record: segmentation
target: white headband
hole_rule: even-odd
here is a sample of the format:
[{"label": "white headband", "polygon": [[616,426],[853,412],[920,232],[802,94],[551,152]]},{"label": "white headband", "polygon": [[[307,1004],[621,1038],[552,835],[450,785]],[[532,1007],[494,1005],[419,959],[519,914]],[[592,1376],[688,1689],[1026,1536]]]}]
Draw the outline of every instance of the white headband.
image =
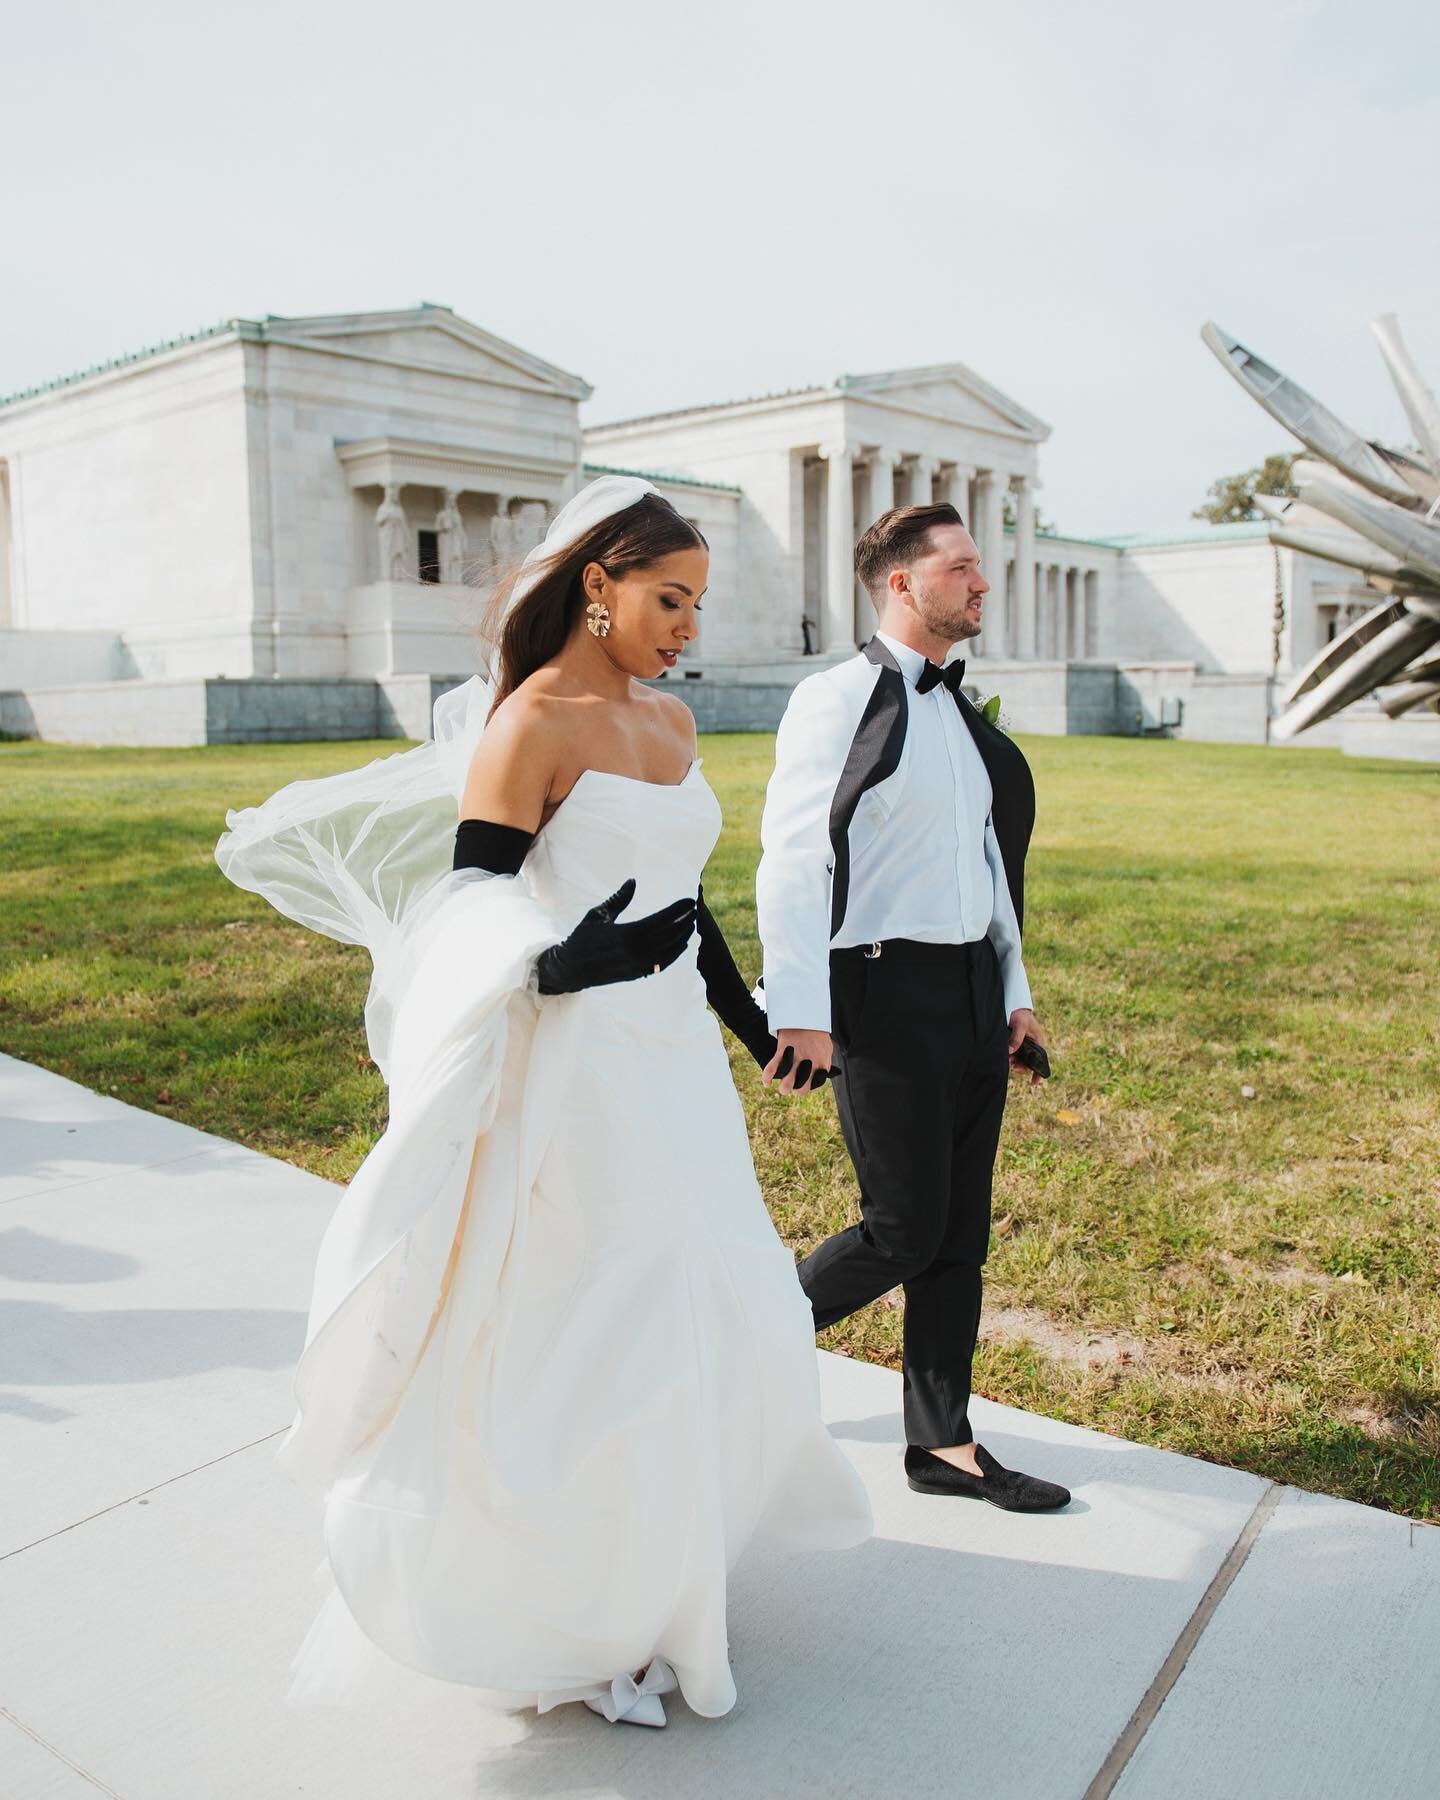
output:
[{"label": "white headband", "polygon": [[648,494],[659,493],[653,484],[638,476],[606,474],[599,477],[582,488],[565,504],[551,521],[543,539],[526,554],[506,607],[506,614],[541,578],[543,564],[581,540],[603,520],[627,510]]}]

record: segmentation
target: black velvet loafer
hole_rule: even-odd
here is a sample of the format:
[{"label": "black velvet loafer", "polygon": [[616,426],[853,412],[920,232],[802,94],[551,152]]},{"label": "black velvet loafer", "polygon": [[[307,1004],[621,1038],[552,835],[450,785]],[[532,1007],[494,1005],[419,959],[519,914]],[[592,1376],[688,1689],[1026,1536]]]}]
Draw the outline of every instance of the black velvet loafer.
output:
[{"label": "black velvet loafer", "polygon": [[1004,1468],[983,1446],[976,1444],[976,1458],[985,1474],[979,1478],[918,1446],[906,1446],[904,1464],[909,1487],[917,1492],[941,1496],[982,1499],[1006,1511],[1035,1512],[1058,1509],[1069,1503],[1072,1494],[1061,1485]]}]

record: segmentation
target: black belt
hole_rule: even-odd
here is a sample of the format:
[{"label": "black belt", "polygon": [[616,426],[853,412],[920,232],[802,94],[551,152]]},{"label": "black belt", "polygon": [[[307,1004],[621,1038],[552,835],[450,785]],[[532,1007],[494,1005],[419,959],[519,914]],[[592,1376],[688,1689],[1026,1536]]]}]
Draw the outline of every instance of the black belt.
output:
[{"label": "black belt", "polygon": [[934,943],[898,937],[863,945],[849,946],[830,950],[832,960],[874,960],[881,957],[907,963],[953,966],[962,961],[973,961],[988,942],[988,938],[959,943]]}]

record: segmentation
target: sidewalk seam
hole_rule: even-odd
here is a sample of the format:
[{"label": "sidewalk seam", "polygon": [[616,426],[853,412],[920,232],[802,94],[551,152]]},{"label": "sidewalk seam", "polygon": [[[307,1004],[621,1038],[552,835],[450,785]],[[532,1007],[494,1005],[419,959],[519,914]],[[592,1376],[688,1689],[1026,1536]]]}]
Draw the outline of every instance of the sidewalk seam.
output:
[{"label": "sidewalk seam", "polygon": [[8,1206],[17,1202],[70,1191],[82,1186],[170,1166],[179,1162],[213,1154],[220,1149],[247,1148],[223,1141],[199,1150],[187,1151],[181,1155],[143,1164],[111,1165],[99,1173],[59,1185],[43,1184],[35,1189],[0,1200],[0,1205]]},{"label": "sidewalk seam", "polygon": [[26,1544],[0,1554],[1,1563],[108,1514],[233,1457],[283,1435],[290,1427],[283,1426],[257,1439],[226,1452],[136,1492]]},{"label": "sidewalk seam", "polygon": [[1081,1800],[1108,1800],[1181,1675],[1199,1641],[1285,1492],[1285,1485],[1272,1480],[1256,1504],[1156,1674],[1086,1791]]},{"label": "sidewalk seam", "polygon": [[123,1800],[116,1791],[76,1762],[21,1720],[8,1708],[0,1705],[0,1717],[8,1721],[34,1742],[111,1800]]}]

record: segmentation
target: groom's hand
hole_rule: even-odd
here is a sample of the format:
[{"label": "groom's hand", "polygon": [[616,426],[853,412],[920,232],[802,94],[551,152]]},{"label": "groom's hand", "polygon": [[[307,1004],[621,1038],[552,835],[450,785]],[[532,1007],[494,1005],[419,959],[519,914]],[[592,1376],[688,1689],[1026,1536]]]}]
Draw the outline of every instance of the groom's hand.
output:
[{"label": "groom's hand", "polygon": [[1027,1035],[1043,1047],[1045,1042],[1044,1034],[1033,1011],[1021,1008],[1011,1014],[1009,1024],[1008,1049],[1012,1074],[1029,1074],[1031,1086],[1039,1086],[1044,1078],[1037,1072],[1031,1071],[1015,1061],[1015,1055]]},{"label": "groom's hand", "polygon": [[807,1092],[821,1084],[830,1073],[833,1054],[831,1034],[822,1031],[782,1029],[778,1034],[776,1051],[764,1069],[762,1078],[765,1085],[777,1084],[782,1093]]}]

